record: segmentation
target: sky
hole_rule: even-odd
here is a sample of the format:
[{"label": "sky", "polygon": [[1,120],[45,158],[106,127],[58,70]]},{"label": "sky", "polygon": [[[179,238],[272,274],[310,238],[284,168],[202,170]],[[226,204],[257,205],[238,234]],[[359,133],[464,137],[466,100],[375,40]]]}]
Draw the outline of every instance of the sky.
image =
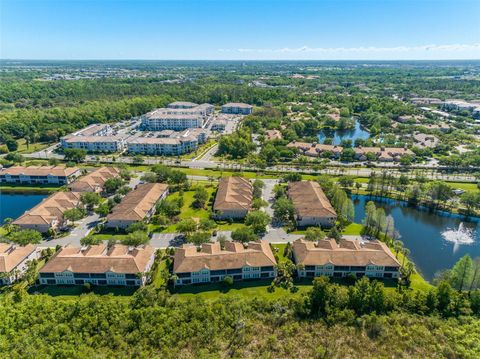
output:
[{"label": "sky", "polygon": [[158,0],[154,1],[134,0],[0,0],[0,59],[131,59],[166,60],[334,60],[480,59],[480,0]]}]

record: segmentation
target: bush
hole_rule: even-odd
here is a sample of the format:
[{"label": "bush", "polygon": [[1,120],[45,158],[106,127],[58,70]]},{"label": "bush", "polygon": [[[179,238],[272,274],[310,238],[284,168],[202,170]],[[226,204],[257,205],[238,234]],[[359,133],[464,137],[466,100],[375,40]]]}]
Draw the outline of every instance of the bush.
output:
[{"label": "bush", "polygon": [[229,276],[225,276],[223,280],[223,284],[227,286],[232,286],[234,282],[233,277]]}]

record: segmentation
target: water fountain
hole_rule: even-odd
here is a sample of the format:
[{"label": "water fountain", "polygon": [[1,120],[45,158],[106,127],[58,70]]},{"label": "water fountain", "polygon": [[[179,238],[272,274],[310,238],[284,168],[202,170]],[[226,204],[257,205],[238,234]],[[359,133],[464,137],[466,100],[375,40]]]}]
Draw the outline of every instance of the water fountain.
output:
[{"label": "water fountain", "polygon": [[459,225],[458,229],[448,229],[442,232],[442,236],[445,240],[449,242],[454,243],[454,249],[453,247],[454,253],[458,249],[460,245],[469,245],[475,242],[474,237],[473,229],[467,228],[465,227],[463,221]]}]

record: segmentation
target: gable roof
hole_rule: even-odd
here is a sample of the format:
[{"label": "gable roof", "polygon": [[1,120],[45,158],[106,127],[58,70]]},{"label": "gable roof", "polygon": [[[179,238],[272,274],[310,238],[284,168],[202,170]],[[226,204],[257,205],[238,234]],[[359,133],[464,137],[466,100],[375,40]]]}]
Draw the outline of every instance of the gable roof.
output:
[{"label": "gable roof", "polygon": [[103,190],[103,187],[106,180],[112,178],[119,177],[120,172],[117,168],[111,167],[101,167],[90,173],[84,176],[79,178],[68,186],[73,191],[81,192],[95,189],[99,187]]},{"label": "gable roof", "polygon": [[16,225],[45,224],[50,225],[54,220],[63,221],[63,213],[68,209],[77,207],[80,201],[80,193],[76,192],[56,192],[31,209],[27,211],[12,223]]},{"label": "gable roof", "polygon": [[119,244],[116,244],[109,249],[104,243],[100,245],[95,245],[84,248],[72,247],[65,247],[60,250],[40,269],[39,273],[55,273],[67,271],[75,273],[104,273],[108,272],[133,274],[145,271],[147,265],[155,251],[153,247],[147,245],[134,248]]},{"label": "gable roof", "polygon": [[31,254],[35,251],[35,247],[33,245],[29,244],[23,247],[5,243],[0,243],[0,273],[9,273],[14,269]]},{"label": "gable roof", "polygon": [[357,240],[341,239],[338,245],[334,239],[321,240],[316,243],[302,239],[299,239],[293,242],[293,251],[297,264],[310,265],[320,265],[331,264],[339,266],[365,266],[370,264],[384,266],[390,266],[399,267],[400,264],[385,243],[376,240],[367,242],[361,242]]},{"label": "gable roof", "polygon": [[242,177],[224,177],[220,179],[213,207],[215,211],[232,210],[238,209],[243,210],[249,210],[253,199],[253,187],[249,180]]},{"label": "gable roof", "polygon": [[227,241],[225,244],[225,250],[222,250],[218,242],[203,244],[200,253],[195,246],[186,244],[176,250],[174,260],[174,265],[173,272],[177,273],[196,272],[203,269],[215,270],[230,269],[237,269],[245,266],[258,267],[276,265],[276,261],[269,244],[265,241],[249,242],[246,249],[241,243]]},{"label": "gable roof", "polygon": [[334,209],[318,183],[314,181],[300,181],[298,182],[289,182],[287,191],[288,197],[292,200],[297,216],[302,217],[316,217],[335,216],[337,215]]},{"label": "gable roof", "polygon": [[147,183],[138,185],[136,189],[130,192],[122,199],[121,203],[114,207],[111,213],[107,217],[107,221],[114,220],[130,220],[139,221],[146,217],[147,214],[155,205],[168,188],[167,184],[159,183]]},{"label": "gable roof", "polygon": [[14,176],[24,175],[29,176],[48,176],[67,177],[72,175],[79,171],[79,168],[75,167],[53,166],[30,166],[26,167],[22,166],[13,166],[8,168],[4,168],[0,170],[0,174],[8,174]]}]

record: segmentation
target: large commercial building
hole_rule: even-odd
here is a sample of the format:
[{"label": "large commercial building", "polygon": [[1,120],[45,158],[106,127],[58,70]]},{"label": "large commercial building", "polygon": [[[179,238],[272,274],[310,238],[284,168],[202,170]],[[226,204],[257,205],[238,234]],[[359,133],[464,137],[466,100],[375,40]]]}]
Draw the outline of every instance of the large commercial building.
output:
[{"label": "large commercial building", "polygon": [[71,247],[67,246],[59,250],[39,271],[40,284],[49,285],[81,285],[88,283],[95,285],[138,286],[145,284],[146,278],[146,274],[150,269],[154,261],[155,249],[150,246],[143,246],[134,248],[118,244],[116,244],[109,248],[104,244],[83,248]]},{"label": "large commercial building", "polygon": [[399,278],[400,264],[385,243],[378,241],[364,241],[341,239],[338,244],[334,239],[320,240],[317,243],[300,239],[293,242],[293,250],[294,260],[297,265],[301,265],[297,271],[299,277],[316,277],[320,276],[339,277],[344,277],[351,274],[357,277],[365,276],[375,278]]},{"label": "large commercial building", "polygon": [[43,233],[47,232],[50,228],[54,229],[61,228],[65,225],[66,221],[64,219],[63,214],[66,210],[78,207],[80,200],[80,193],[76,192],[56,192],[31,209],[27,211],[12,223],[24,229],[33,229]]},{"label": "large commercial building", "polygon": [[104,191],[104,185],[107,180],[111,178],[115,178],[120,176],[120,172],[117,168],[111,167],[101,167],[79,178],[68,186],[70,190],[76,192],[96,192],[98,193]]},{"label": "large commercial building", "polygon": [[69,183],[81,174],[80,169],[75,167],[49,166],[31,166],[27,167],[17,166],[0,169],[0,183],[27,184],[43,184],[64,185]]},{"label": "large commercial building", "polygon": [[124,229],[135,222],[150,218],[154,214],[156,209],[155,206],[157,202],[166,197],[168,193],[168,187],[166,184],[158,183],[139,184],[136,189],[130,192],[122,199],[121,203],[114,207],[111,213],[107,217],[107,221],[104,225],[108,228],[120,228]]},{"label": "large commercial building", "polygon": [[221,249],[220,243],[213,243],[203,244],[199,253],[196,246],[185,244],[176,250],[174,260],[173,274],[177,275],[176,285],[183,285],[199,283],[219,282],[224,280],[225,277],[229,276],[235,281],[249,279],[270,279],[276,277],[276,271],[275,269],[276,261],[269,244],[265,241],[250,242],[246,248],[240,243],[226,241],[224,250]]},{"label": "large commercial building", "polygon": [[253,111],[253,106],[248,104],[242,103],[227,103],[221,107],[221,112],[227,114],[234,114],[247,115],[252,113]]},{"label": "large commercial building", "polygon": [[251,207],[253,199],[253,187],[249,180],[241,177],[232,176],[230,177],[224,177],[220,179],[213,207],[216,219],[241,219],[246,216]]},{"label": "large commercial building", "polygon": [[124,139],[120,136],[68,136],[61,139],[62,148],[67,149],[83,149],[89,152],[103,152],[107,153],[116,152],[121,152],[124,148]]},{"label": "large commercial building", "polygon": [[23,247],[11,244],[0,243],[0,285],[7,285],[11,284],[20,278],[21,278],[27,268],[27,262],[37,258],[37,252],[34,245],[29,244]]},{"label": "large commercial building", "polygon": [[287,192],[288,196],[293,203],[295,211],[295,216],[296,222],[298,227],[315,226],[330,227],[334,225],[337,217],[336,212],[318,183],[313,181],[289,182]]}]

